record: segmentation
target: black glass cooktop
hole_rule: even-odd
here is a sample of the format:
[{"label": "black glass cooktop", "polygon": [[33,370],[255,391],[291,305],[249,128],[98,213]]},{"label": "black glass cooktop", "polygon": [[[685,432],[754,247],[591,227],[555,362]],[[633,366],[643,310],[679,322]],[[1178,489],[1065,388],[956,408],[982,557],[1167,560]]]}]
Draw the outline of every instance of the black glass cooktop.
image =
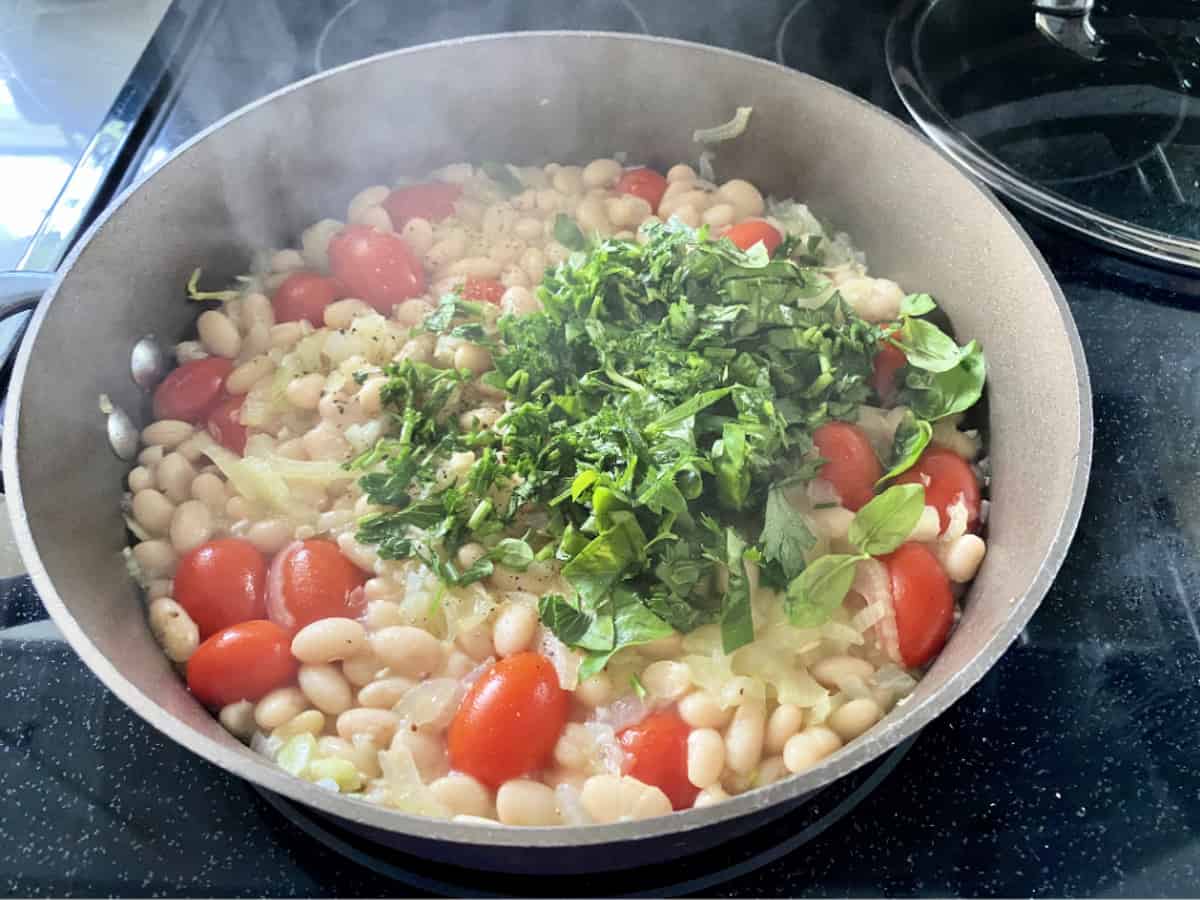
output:
[{"label": "black glass cooktop", "polygon": [[[9,581],[0,596],[0,891],[12,895],[374,895],[421,893],[698,893],[728,896],[849,895],[1190,895],[1200,881],[1200,281],[1138,267],[1026,220],[1062,285],[1081,330],[1093,382],[1096,420],[1094,474],[1078,535],[1054,587],[1026,632],[976,688],[907,747],[784,820],[669,878],[635,871],[599,879],[508,881],[436,870],[419,861],[380,856],[301,817],[159,736],[105,690],[59,638],[25,579]],[[738,49],[816,73],[898,113],[883,57],[883,39],[894,5],[884,0],[816,0],[691,4],[670,0],[539,0],[529,3],[465,0],[412,4],[381,0],[201,3],[177,1],[166,23],[177,30],[157,45],[161,83],[141,86],[134,138],[107,181],[109,190],[153,164],[197,129],[272,89],[353,57],[452,35],[535,27],[589,27],[670,35]]]}]

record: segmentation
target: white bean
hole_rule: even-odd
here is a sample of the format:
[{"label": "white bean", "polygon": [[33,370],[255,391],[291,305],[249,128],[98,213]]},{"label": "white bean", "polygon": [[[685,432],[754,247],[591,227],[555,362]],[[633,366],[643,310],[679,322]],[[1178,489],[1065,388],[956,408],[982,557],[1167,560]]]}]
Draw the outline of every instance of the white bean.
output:
[{"label": "white bean", "polygon": [[538,620],[536,611],[529,605],[518,603],[508,603],[501,610],[496,620],[493,631],[493,639],[496,651],[502,657],[512,656],[527,649],[532,641]]},{"label": "white bean", "polygon": [[608,158],[600,158],[592,161],[582,169],[582,183],[585,188],[605,188],[617,181],[622,173],[622,166],[616,160]]},{"label": "white bean", "polygon": [[365,707],[390,709],[403,698],[405,694],[415,686],[416,682],[409,679],[396,676],[390,676],[373,681],[360,688],[357,695],[358,704]]},{"label": "white bean", "polygon": [[699,228],[701,223],[701,213],[692,204],[683,204],[671,210],[670,217],[691,228]]},{"label": "white bean", "polygon": [[837,690],[840,682],[853,677],[859,678],[865,681],[874,674],[875,668],[869,661],[846,655],[836,655],[819,660],[810,665],[809,672],[819,684],[829,690]]},{"label": "white bean", "polygon": [[369,631],[378,631],[384,628],[406,624],[405,612],[398,603],[390,600],[377,599],[368,601],[366,612],[363,621]]},{"label": "white bean", "polygon": [[219,476],[211,472],[202,472],[193,479],[190,490],[192,499],[200,501],[206,504],[214,515],[219,515],[223,513],[227,499],[225,483]]},{"label": "white bean", "polygon": [[789,773],[781,755],[774,755],[761,762],[755,774],[754,786],[759,787],[771,784],[786,777]]},{"label": "white bean", "polygon": [[703,223],[713,228],[722,228],[733,223],[737,213],[731,203],[719,203],[704,211],[701,217]]},{"label": "white bean", "polygon": [[175,509],[170,528],[170,539],[176,552],[183,555],[208,541],[212,537],[213,529],[212,514],[207,505],[198,500],[186,500]]},{"label": "white bean", "polygon": [[235,395],[242,395],[248,392],[257,382],[271,374],[274,370],[274,363],[267,356],[259,355],[235,368],[226,379],[225,388],[228,393]]},{"label": "white bean", "polygon": [[526,779],[514,779],[501,784],[496,797],[496,808],[499,821],[507,825],[546,826],[559,824],[561,820],[554,791],[542,783]]},{"label": "white bean", "polygon": [[136,521],[150,534],[158,536],[166,535],[176,508],[160,491],[150,488],[138,491],[132,498],[131,510]]},{"label": "white bean", "polygon": [[305,334],[304,323],[299,321],[291,321],[277,324],[269,330],[269,342],[271,347],[285,350],[289,349],[299,341]]},{"label": "white bean", "polygon": [[415,217],[407,221],[399,232],[401,236],[417,256],[422,257],[428,254],[434,243],[434,234],[432,225],[427,219]]},{"label": "white bean", "polygon": [[237,356],[241,346],[241,338],[236,327],[229,317],[217,310],[208,310],[200,314],[196,325],[200,341],[207,351],[213,355],[232,359]]},{"label": "white bean", "polygon": [[510,205],[506,203],[492,204],[485,210],[481,225],[482,233],[486,239],[495,240],[513,232],[520,214]]},{"label": "white bean", "polygon": [[682,219],[680,212],[685,208],[689,207],[695,211],[695,216],[698,223],[700,214],[709,204],[709,195],[705,192],[698,189],[679,193],[674,196],[669,197],[665,195],[659,206],[657,213],[660,217],[669,219],[673,216]]},{"label": "white bean", "polygon": [[766,208],[762,195],[754,185],[747,181],[740,179],[731,179],[720,186],[717,191],[717,196],[723,201],[732,205],[736,209],[738,219],[761,216]]},{"label": "white bean", "polygon": [[726,754],[725,741],[721,734],[714,729],[705,728],[692,730],[687,739],[687,778],[694,786],[702,789],[710,787],[718,782],[725,763]]},{"label": "white bean", "polygon": [[608,217],[615,227],[636,227],[649,216],[653,214],[653,210],[648,202],[639,197],[627,195],[607,199],[605,207]]},{"label": "white bean", "polygon": [[280,740],[285,740],[300,734],[318,735],[323,731],[325,724],[325,714],[315,709],[308,709],[274,729],[271,733],[271,737]]},{"label": "white bean", "polygon": [[496,654],[492,638],[492,631],[490,625],[486,621],[465,629],[461,630],[456,637],[456,642],[460,648],[478,663]]},{"label": "white bean", "polygon": [[404,301],[394,306],[393,311],[393,318],[402,325],[411,328],[421,325],[429,315],[434,312],[434,305],[422,298],[413,298]]},{"label": "white bean", "polygon": [[342,672],[351,684],[361,687],[371,682],[387,667],[372,652],[366,651],[343,661],[342,666]]},{"label": "white bean", "polygon": [[291,380],[285,388],[285,396],[289,403],[302,409],[309,410],[315,410],[319,404],[325,383],[326,377],[320,373],[310,373]]},{"label": "white bean", "polygon": [[323,320],[326,327],[337,330],[341,330],[349,328],[354,318],[375,312],[374,308],[370,306],[363,301],[355,298],[346,298],[329,304],[323,311]]},{"label": "white bean", "polygon": [[408,359],[427,364],[432,362],[435,343],[435,337],[431,334],[421,334],[411,339],[405,343],[395,357],[398,362]]},{"label": "white bean", "polygon": [[181,605],[167,597],[155,599],[150,605],[148,615],[149,625],[154,636],[167,657],[177,663],[186,662],[199,645],[199,634],[198,627]]},{"label": "white bean", "polygon": [[697,796],[693,803],[693,808],[704,808],[712,806],[729,799],[730,795],[717,783],[701,791]]},{"label": "white bean", "polygon": [[338,715],[353,706],[354,698],[350,686],[337,667],[327,663],[322,664],[306,664],[301,666],[298,675],[299,687],[312,705],[323,712],[332,715]]},{"label": "white bean", "polygon": [[408,727],[401,727],[395,734],[390,745],[392,749],[406,748],[411,754],[422,780],[428,782],[445,774],[448,767],[444,742],[439,738],[421,731],[415,731]]},{"label": "white bean", "polygon": [[199,360],[209,358],[209,354],[204,350],[199,341],[184,341],[177,344],[175,348],[175,354],[177,362],[181,365],[185,363]]},{"label": "white bean", "polygon": [[148,468],[144,466],[138,466],[130,471],[127,481],[130,491],[135,493],[140,491],[154,488],[155,483],[154,473]]},{"label": "white bean", "polygon": [[156,467],[164,457],[164,446],[147,446],[138,455],[137,461],[142,467],[152,468]]},{"label": "white bean", "polygon": [[331,219],[323,219],[303,231],[301,235],[301,253],[309,266],[323,272],[329,270],[328,246],[331,239],[335,234],[341,231],[344,226],[342,222]]},{"label": "white bean", "polygon": [[353,619],[338,617],[328,617],[313,622],[300,629],[293,638],[291,645],[291,653],[303,663],[312,664],[328,663],[356,656],[366,647],[366,636],[363,626]]},{"label": "white bean", "polygon": [[436,799],[440,802],[453,814],[486,817],[491,813],[491,795],[487,788],[469,775],[458,773],[452,773],[432,781],[429,787]]},{"label": "white bean", "polygon": [[273,272],[290,272],[305,267],[305,260],[298,250],[292,249],[282,249],[273,254],[270,261],[270,267]]},{"label": "white bean", "polygon": [[329,735],[320,737],[316,743],[320,755],[344,759],[352,763],[359,772],[369,778],[378,777],[381,773],[378,761],[379,746],[365,734],[355,736],[352,740]]},{"label": "white bean", "polygon": [[425,630],[410,626],[391,626],[371,634],[368,639],[374,654],[398,675],[413,678],[421,678],[437,670],[443,661],[444,652],[441,643]]},{"label": "white bean", "polygon": [[798,773],[810,768],[834,752],[842,746],[842,739],[833,731],[824,725],[813,725],[791,737],[784,746],[783,755],[784,764],[791,773]]},{"label": "white bean", "polygon": [[264,519],[251,524],[245,535],[246,539],[258,549],[265,554],[273,555],[283,549],[292,540],[292,530],[288,521],[284,519]]},{"label": "white bean", "polygon": [[303,435],[301,439],[306,452],[311,460],[338,460],[345,459],[351,453],[352,449],[341,430],[336,424],[327,420],[323,420]]},{"label": "white bean", "polygon": [[424,268],[434,271],[441,271],[462,258],[467,248],[466,237],[460,234],[454,234],[449,237],[436,242],[424,256]]},{"label": "white bean", "polygon": [[271,300],[264,294],[256,292],[244,296],[241,314],[242,328],[248,333],[259,327],[268,333],[275,323],[274,310]]},{"label": "white bean", "polygon": [[938,550],[937,554],[950,580],[957,583],[967,583],[974,578],[986,554],[986,544],[978,535],[967,533],[956,538]]},{"label": "white bean", "polygon": [[850,741],[864,733],[882,718],[883,711],[873,699],[865,697],[851,700],[834,710],[829,716],[826,723],[844,742]]},{"label": "white bean", "polygon": [[646,784],[630,776],[619,776],[604,774],[589,777],[580,791],[580,801],[594,821],[600,824],[628,820],[637,820],[669,814],[672,810],[670,801],[661,789]]},{"label": "white bean", "polygon": [[375,745],[380,747],[389,745],[400,724],[399,716],[387,710],[358,707],[343,711],[337,718],[336,729],[340,737],[352,741],[356,735],[363,735],[370,739]]},{"label": "white bean", "polygon": [[576,218],[580,229],[586,233],[597,233],[603,236],[611,234],[614,229],[609,217],[605,199],[601,197],[593,197],[589,196],[580,203],[576,213]]},{"label": "white bean", "polygon": [[388,196],[391,192],[390,188],[384,185],[374,185],[359,191],[351,200],[348,206],[347,221],[354,223],[362,222],[361,216],[368,208],[379,206]]},{"label": "white bean", "polygon": [[747,698],[736,709],[733,719],[726,731],[725,737],[726,747],[726,765],[737,774],[746,775],[752,772],[762,758],[764,736],[766,720],[765,703],[761,700]]},{"label": "white bean", "polygon": [[580,681],[575,691],[575,697],[586,706],[593,708],[605,706],[612,702],[615,698],[616,694],[611,678],[607,673],[601,671]]},{"label": "white bean", "polygon": [[475,375],[480,375],[490,370],[493,366],[491,354],[486,348],[470,343],[464,343],[455,350],[454,357],[454,368],[460,370],[465,369],[470,371]]},{"label": "white bean", "polygon": [[156,474],[159,489],[173,502],[177,504],[190,499],[190,493],[191,485],[196,475],[195,467],[179,452],[167,454],[158,466]]},{"label": "white bean", "polygon": [[641,676],[642,683],[649,695],[653,698],[674,701],[683,696],[691,686],[690,671],[687,665],[673,660],[659,660],[646,667]]},{"label": "white bean", "polygon": [[190,463],[195,464],[199,463],[206,455],[206,446],[209,440],[207,435],[197,434],[182,443],[177,447],[175,452]]},{"label": "white bean", "polygon": [[697,176],[693,168],[685,164],[676,164],[667,171],[666,176],[668,183],[682,182],[694,182]]},{"label": "white bean", "polygon": [[141,572],[146,579],[169,578],[173,572],[177,558],[171,545],[167,540],[155,539],[138,543],[133,547],[132,554]]},{"label": "white bean", "polygon": [[520,265],[529,277],[532,284],[537,285],[542,281],[545,271],[550,264],[546,254],[538,248],[529,248],[521,256]]},{"label": "white bean", "polygon": [[234,736],[243,741],[249,741],[256,729],[254,718],[254,704],[246,700],[241,700],[223,707],[218,714],[218,719],[222,726]]},{"label": "white bean", "polygon": [[784,703],[777,706],[768,719],[765,734],[765,749],[767,753],[776,754],[781,753],[788,740],[802,728],[804,719],[803,710],[794,704]]},{"label": "white bean", "polygon": [[167,449],[172,449],[192,436],[195,432],[194,428],[189,423],[177,420],[163,419],[152,423],[142,431],[141,436],[143,443],[150,445],[160,445]]},{"label": "white bean", "polygon": [[260,699],[255,708],[255,721],[261,731],[269,732],[300,714],[308,708],[308,701],[299,688],[292,686],[276,688]]},{"label": "white bean", "polygon": [[164,597],[171,597],[173,593],[173,581],[170,579],[156,579],[149,584],[146,591],[147,599],[151,601]]},{"label": "white bean", "polygon": [[693,728],[707,728],[722,729],[730,722],[734,711],[730,708],[723,708],[712,695],[704,691],[696,691],[685,696],[679,701],[678,710],[681,718]]}]

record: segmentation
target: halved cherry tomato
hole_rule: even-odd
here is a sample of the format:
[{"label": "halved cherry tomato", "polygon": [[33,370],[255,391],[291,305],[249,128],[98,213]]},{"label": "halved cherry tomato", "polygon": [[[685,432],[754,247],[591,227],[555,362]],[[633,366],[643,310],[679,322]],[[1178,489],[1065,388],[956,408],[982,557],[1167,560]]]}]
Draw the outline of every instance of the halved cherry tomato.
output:
[{"label": "halved cherry tomato", "polygon": [[645,167],[626,170],[618,180],[615,186],[616,192],[639,197],[649,203],[652,210],[657,211],[659,205],[666,190],[668,182],[665,177],[653,169]]},{"label": "halved cherry tomato", "polygon": [[244,453],[247,437],[247,429],[241,422],[239,417],[245,397],[241,396],[227,396],[210,413],[207,420],[207,429],[214,439],[231,451],[240,455]]},{"label": "halved cherry tomato", "polygon": [[622,731],[617,738],[631,759],[627,773],[642,782],[660,788],[667,796],[675,810],[690,808],[699,792],[687,777],[687,742],[691,728],[673,711],[660,711],[652,714],[641,722]]},{"label": "halved cherry tomato", "polygon": [[329,617],[357,618],[365,610],[365,598],[361,589],[368,577],[341,553],[336,544],[326,540],[311,539],[291,543],[273,558],[269,572],[266,599],[267,612],[269,619],[292,633],[316,620]]},{"label": "halved cherry tomato", "polygon": [[882,475],[882,468],[871,444],[864,431],[856,425],[839,421],[831,421],[819,427],[813,434],[813,441],[820,455],[826,461],[818,475],[832,483],[846,508],[854,512],[870,501],[874,494],[874,484]]},{"label": "halved cherry tomato", "polygon": [[332,273],[345,288],[348,295],[364,300],[384,315],[388,315],[395,304],[422,293],[425,286],[425,276],[420,263],[406,242],[396,234],[382,232],[365,225],[348,225],[329,241],[329,257]]},{"label": "halved cherry tomato", "polygon": [[173,419],[196,423],[202,422],[222,398],[224,381],[233,367],[232,361],[221,357],[210,357],[204,359],[187,362],[170,372],[156,388],[153,399],[153,411],[156,419]]},{"label": "halved cherry tomato", "polygon": [[904,665],[914,667],[923,665],[932,659],[942,648],[953,622],[954,604],[949,581],[933,554],[920,543],[904,543],[893,553],[880,558],[885,564],[889,574],[899,656]]},{"label": "halved cherry tomato", "polygon": [[454,214],[454,203],[461,195],[463,189],[459,185],[444,183],[424,183],[400,187],[390,193],[381,204],[388,214],[396,231],[411,219],[422,218],[432,222],[437,222]]},{"label": "halved cherry tomato", "polygon": [[314,272],[303,271],[291,274],[278,286],[272,299],[272,304],[276,322],[285,322],[306,320],[318,327],[323,326],[323,312],[328,305],[344,295],[341,286],[333,279]]},{"label": "halved cherry tomato", "polygon": [[874,390],[884,402],[889,402],[894,396],[896,392],[896,374],[907,364],[907,359],[903,351],[884,340],[874,358],[871,383]]},{"label": "halved cherry tomato", "polygon": [[266,560],[253,544],[238,538],[222,538],[202,544],[185,555],[180,561],[174,577],[174,598],[188,613],[198,626],[201,639],[243,621],[266,618],[264,598],[267,570]]},{"label": "halved cherry tomato", "polygon": [[925,503],[938,509],[942,532],[946,530],[950,521],[949,509],[961,498],[966,507],[968,516],[967,530],[975,530],[979,523],[981,495],[978,483],[968,463],[956,453],[947,448],[934,445],[927,448],[912,468],[895,479],[895,483],[916,483],[925,485]]},{"label": "halved cherry tomato", "polygon": [[477,278],[472,276],[467,278],[463,287],[462,293],[463,299],[486,302],[498,305],[506,289],[503,283],[495,279]]},{"label": "halved cherry tomato", "polygon": [[188,688],[206,706],[217,708],[243,700],[256,701],[274,689],[290,684],[296,677],[299,665],[290,652],[291,637],[274,623],[263,620],[252,620],[233,625],[211,636],[199,646],[188,660],[186,669]]},{"label": "halved cherry tomato", "polygon": [[447,737],[450,763],[454,769],[467,773],[493,789],[508,780],[541,768],[549,761],[556,743],[566,723],[569,705],[569,694],[561,688],[555,668],[548,660],[536,653],[526,651],[500,660],[485,672],[466,694],[449,728]]},{"label": "halved cherry tomato", "polygon": [[729,239],[740,249],[744,251],[761,241],[769,255],[773,254],[782,242],[783,238],[779,231],[766,222],[759,220],[750,220],[733,225],[724,230],[722,236]]}]

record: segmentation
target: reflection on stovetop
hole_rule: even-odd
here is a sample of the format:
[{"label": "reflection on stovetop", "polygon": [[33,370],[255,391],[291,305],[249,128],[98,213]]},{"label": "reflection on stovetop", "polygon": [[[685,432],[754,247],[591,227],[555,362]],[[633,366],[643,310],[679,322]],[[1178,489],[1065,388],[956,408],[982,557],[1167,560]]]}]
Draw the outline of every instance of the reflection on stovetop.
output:
[{"label": "reflection on stovetop", "polygon": [[[1091,373],[1097,419],[1092,484],[1075,543],[1045,604],[1016,644],[967,696],[923,732],[908,753],[858,808],[801,848],[715,888],[727,896],[969,894],[1193,894],[1200,875],[1200,511],[1200,300],[1195,282],[1127,264],[1026,222],[1060,280],[1079,325]],[[398,885],[339,856],[298,830],[246,785],[159,736],[104,689],[50,627],[27,580],[0,582],[0,890],[6,894],[380,895],[397,892]],[[896,109],[883,61],[882,33],[893,5],[885,0],[765,0],[756,4],[597,0],[579,7],[604,26],[705,41],[784,62],[841,83],[886,108]],[[318,42],[334,65],[353,47],[334,18],[345,1],[241,3],[227,0],[155,121],[136,165],[148,166],[207,124],[252,99],[315,71]],[[413,27],[370,36],[367,53],[429,39],[430,4],[411,8]],[[493,9],[490,1],[445,0],[432,10]],[[638,872],[608,889],[639,891]],[[569,4],[538,0],[548,19]],[[696,90],[681,72],[679,90]]]}]

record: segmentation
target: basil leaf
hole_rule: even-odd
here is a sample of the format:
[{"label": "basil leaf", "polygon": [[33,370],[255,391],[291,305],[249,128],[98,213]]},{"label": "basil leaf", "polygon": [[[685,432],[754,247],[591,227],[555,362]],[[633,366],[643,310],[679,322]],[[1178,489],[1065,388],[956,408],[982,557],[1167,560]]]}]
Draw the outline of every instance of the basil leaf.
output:
[{"label": "basil leaf", "polygon": [[754,640],[754,634],[749,581],[745,573],[744,559],[746,544],[732,527],[726,527],[725,532],[726,543],[725,552],[725,562],[728,574],[728,585],[722,600],[720,620],[723,650],[727,654]]},{"label": "basil leaf", "polygon": [[949,371],[959,364],[964,352],[953,340],[934,324],[924,320],[907,318],[898,334],[899,338],[898,342],[911,366],[927,371],[937,373]]},{"label": "basil leaf", "polygon": [[892,444],[890,469],[875,483],[878,486],[896,477],[913,466],[930,442],[932,435],[932,426],[927,420],[920,419],[908,412],[897,427]]},{"label": "basil leaf", "polygon": [[582,661],[579,671],[579,678],[584,679],[600,671],[615,653],[623,649],[644,644],[670,636],[675,630],[646,607],[630,589],[618,588],[613,594],[611,602],[614,610],[613,619],[613,639],[610,649],[594,650]]},{"label": "basil leaf", "polygon": [[961,359],[955,367],[945,372],[935,373],[913,369],[908,372],[901,398],[920,418],[932,421],[967,410],[981,398],[986,375],[986,363],[982,350],[974,340],[963,348]]},{"label": "basil leaf", "polygon": [[587,245],[587,241],[583,233],[576,223],[570,217],[563,213],[559,213],[554,220],[553,235],[556,241],[568,249],[577,251],[585,249]]},{"label": "basil leaf", "polygon": [[938,305],[929,294],[924,293],[906,295],[902,300],[900,308],[900,315],[904,317],[912,317],[924,315],[936,309]]},{"label": "basil leaf", "polygon": [[879,556],[892,552],[905,541],[921,517],[925,503],[925,488],[919,484],[904,484],[892,486],[859,509],[849,527],[847,539],[863,553],[872,556]]},{"label": "basil leaf", "polygon": [[488,559],[505,567],[519,571],[527,569],[534,559],[534,553],[527,541],[517,538],[506,538],[497,543],[488,553]]},{"label": "basil leaf", "polygon": [[573,645],[582,638],[592,623],[592,617],[571,604],[561,594],[547,594],[540,598],[538,604],[538,613],[542,624],[552,632],[563,644]]},{"label": "basil leaf", "polygon": [[697,413],[726,397],[734,391],[734,387],[730,386],[700,393],[665,413],[647,426],[644,430],[647,434],[652,435],[666,431],[692,417]]},{"label": "basil leaf", "polygon": [[724,426],[721,438],[712,445],[712,459],[716,475],[718,500],[722,505],[736,510],[744,507],[747,501],[751,482],[751,474],[747,465],[748,453],[745,429],[738,425],[731,423]]},{"label": "basil leaf", "polygon": [[783,490],[774,486],[768,493],[766,504],[763,529],[759,540],[764,558],[768,561],[774,561],[780,564],[785,579],[789,582],[805,569],[805,554],[815,545],[815,538],[809,529],[805,518],[786,498]]},{"label": "basil leaf", "polygon": [[819,557],[800,575],[789,584],[784,600],[786,610],[792,624],[801,628],[813,628],[825,623],[841,605],[854,581],[856,564],[863,558],[856,555],[835,554]]},{"label": "basil leaf", "polygon": [[498,186],[505,195],[511,196],[524,192],[524,186],[508,165],[495,162],[483,162],[479,168]]}]

